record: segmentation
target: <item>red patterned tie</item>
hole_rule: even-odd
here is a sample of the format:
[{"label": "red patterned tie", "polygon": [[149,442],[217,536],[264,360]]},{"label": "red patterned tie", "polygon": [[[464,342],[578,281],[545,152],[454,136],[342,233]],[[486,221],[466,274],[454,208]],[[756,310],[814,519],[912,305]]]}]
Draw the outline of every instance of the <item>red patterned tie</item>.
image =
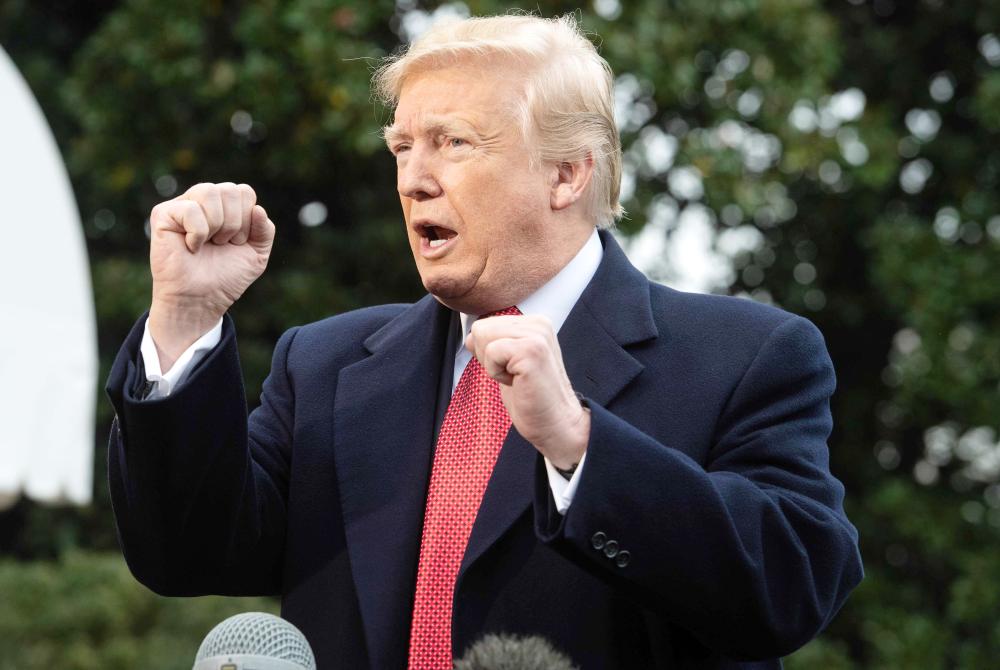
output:
[{"label": "red patterned tie", "polygon": [[[427,498],[417,575],[409,654],[409,670],[443,670],[452,668],[451,635],[452,603],[457,576],[475,518],[498,454],[511,425],[511,420],[502,402],[499,383],[487,374],[474,356],[462,373],[447,410],[437,439]],[[521,314],[515,306],[485,316]]]}]

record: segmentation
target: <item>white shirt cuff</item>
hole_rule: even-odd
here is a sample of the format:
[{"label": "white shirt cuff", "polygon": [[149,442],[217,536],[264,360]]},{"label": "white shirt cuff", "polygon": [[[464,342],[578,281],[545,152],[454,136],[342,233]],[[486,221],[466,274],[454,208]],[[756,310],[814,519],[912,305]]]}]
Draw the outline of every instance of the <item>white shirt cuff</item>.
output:
[{"label": "white shirt cuff", "polygon": [[560,514],[565,515],[571,503],[576,492],[581,474],[583,470],[586,454],[585,452],[572,476],[568,481],[558,472],[548,458],[544,458],[549,483],[556,505],[557,510]]},{"label": "white shirt cuff", "polygon": [[216,325],[186,349],[167,372],[162,372],[155,343],[151,335],[147,317],[140,349],[147,381],[152,384],[152,389],[145,399],[155,399],[169,396],[174,389],[186,379],[191,369],[212,349],[218,344],[221,339],[223,321],[221,317]]}]

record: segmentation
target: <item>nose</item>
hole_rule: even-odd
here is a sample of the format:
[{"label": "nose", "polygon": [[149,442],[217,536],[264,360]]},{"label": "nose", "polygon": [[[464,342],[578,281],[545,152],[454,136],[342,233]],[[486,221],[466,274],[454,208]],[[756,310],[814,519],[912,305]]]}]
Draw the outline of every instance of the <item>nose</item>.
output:
[{"label": "nose", "polygon": [[437,178],[432,158],[420,142],[414,144],[406,154],[397,160],[397,190],[401,196],[415,200],[419,202],[439,196],[442,190]]}]

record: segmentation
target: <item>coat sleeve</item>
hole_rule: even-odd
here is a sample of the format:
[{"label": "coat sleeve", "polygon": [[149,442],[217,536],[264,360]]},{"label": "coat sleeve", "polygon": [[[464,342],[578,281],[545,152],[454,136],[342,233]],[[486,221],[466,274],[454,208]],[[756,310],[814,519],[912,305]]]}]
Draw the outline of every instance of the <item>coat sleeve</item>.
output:
[{"label": "coat sleeve", "polygon": [[828,402],[835,386],[833,369],[820,333],[809,321],[794,316],[772,330],[733,389],[717,422],[707,462],[703,464],[651,437],[600,406],[591,406],[592,425],[587,459],[574,500],[565,517],[553,513],[551,498],[541,484],[545,474],[540,471],[535,499],[536,532],[539,538],[646,607],[693,634],[707,646],[738,659],[763,659],[786,655],[807,642],[828,624],[862,576],[857,532],[843,512],[844,487],[829,473],[827,441],[832,425]]},{"label": "coat sleeve", "polygon": [[116,411],[110,438],[108,462],[110,492],[120,540],[126,561],[138,580],[162,595],[259,595],[280,593],[294,399],[285,364],[296,331],[285,332],[276,347],[271,372],[264,384],[261,406],[248,416],[233,324],[227,315],[221,341],[168,398],[140,400],[143,382],[138,352],[144,319],[137,324],[117,356],[106,389]]}]

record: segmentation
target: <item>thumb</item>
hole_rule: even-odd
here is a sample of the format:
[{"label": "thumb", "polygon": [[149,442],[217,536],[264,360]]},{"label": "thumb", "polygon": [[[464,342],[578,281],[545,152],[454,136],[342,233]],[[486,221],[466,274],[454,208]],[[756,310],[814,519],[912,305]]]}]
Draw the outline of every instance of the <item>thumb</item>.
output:
[{"label": "thumb", "polygon": [[269,218],[264,208],[259,205],[255,205],[251,213],[251,221],[249,235],[247,243],[259,252],[266,252],[270,250],[275,236],[275,225]]}]

